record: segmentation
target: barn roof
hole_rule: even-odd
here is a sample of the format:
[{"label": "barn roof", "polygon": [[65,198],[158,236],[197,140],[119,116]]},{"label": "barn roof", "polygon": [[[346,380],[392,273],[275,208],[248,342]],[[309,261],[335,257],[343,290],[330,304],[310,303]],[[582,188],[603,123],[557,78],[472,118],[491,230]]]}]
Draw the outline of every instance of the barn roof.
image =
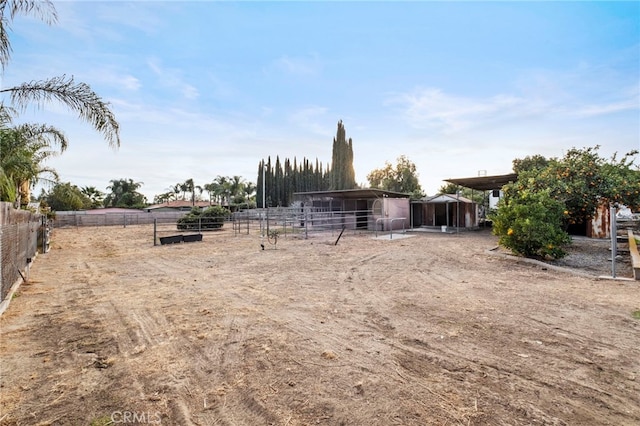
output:
[{"label": "barn roof", "polygon": [[304,197],[317,198],[327,198],[350,199],[366,199],[387,197],[390,198],[409,198],[410,194],[396,192],[373,188],[359,188],[359,189],[324,191],[301,192],[293,193],[296,198]]},{"label": "barn roof", "polygon": [[459,196],[455,194],[441,194],[430,197],[425,198],[419,201],[425,203],[451,203],[455,202],[468,203],[474,203],[473,201],[465,197]]}]

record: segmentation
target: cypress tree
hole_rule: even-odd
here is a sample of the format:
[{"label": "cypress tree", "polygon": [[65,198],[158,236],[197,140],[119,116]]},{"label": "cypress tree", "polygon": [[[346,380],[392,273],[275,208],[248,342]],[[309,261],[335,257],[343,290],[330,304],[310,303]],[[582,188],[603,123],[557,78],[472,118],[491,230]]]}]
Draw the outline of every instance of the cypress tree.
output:
[{"label": "cypress tree", "polygon": [[346,132],[341,119],[338,123],[337,134],[333,140],[332,159],[330,178],[330,189],[335,190],[352,189],[356,187],[355,178],[355,173],[353,165],[353,144],[352,139],[346,140]]},{"label": "cypress tree", "polygon": [[256,192],[257,192],[256,199],[256,204],[258,208],[262,208],[263,204],[262,200],[264,195],[262,190],[263,186],[263,172],[265,164],[263,159],[259,162],[258,173]]}]

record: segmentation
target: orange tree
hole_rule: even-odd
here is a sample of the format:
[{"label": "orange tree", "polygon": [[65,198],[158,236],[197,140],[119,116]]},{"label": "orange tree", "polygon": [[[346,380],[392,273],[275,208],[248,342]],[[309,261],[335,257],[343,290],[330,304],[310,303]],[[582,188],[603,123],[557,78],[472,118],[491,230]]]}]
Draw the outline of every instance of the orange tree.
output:
[{"label": "orange tree", "polygon": [[[514,233],[519,220],[550,220],[560,231],[565,232],[569,225],[583,223],[593,217],[599,205],[614,203],[625,205],[635,211],[640,210],[640,169],[633,162],[639,151],[631,151],[618,160],[615,155],[610,159],[604,159],[598,154],[599,146],[581,149],[571,148],[562,159],[553,158],[545,161],[541,156],[528,157],[522,160],[513,160],[514,168],[518,173],[518,181],[503,187],[505,196],[494,215],[494,233],[501,237],[511,229]],[[518,209],[523,206],[532,208],[531,204],[524,201],[539,193],[545,193],[562,207],[562,219],[559,223],[549,217],[533,218],[533,213],[527,217],[526,208],[521,215],[514,215],[509,210]],[[564,254],[562,250],[557,250],[556,241],[539,241],[538,254],[560,257]],[[500,242],[515,252],[529,256],[537,252],[522,242],[517,245],[529,247],[525,250],[520,247],[510,247]],[[542,253],[550,244],[555,248],[548,253]]]},{"label": "orange tree", "polygon": [[505,197],[500,201],[498,210],[492,218],[493,222],[493,232],[500,237],[499,244],[515,253],[530,257],[548,257],[559,258],[567,254],[562,247],[570,242],[570,236],[561,228],[564,215],[564,204],[551,196],[548,189],[538,191],[527,188],[521,189],[514,183],[503,187]]}]

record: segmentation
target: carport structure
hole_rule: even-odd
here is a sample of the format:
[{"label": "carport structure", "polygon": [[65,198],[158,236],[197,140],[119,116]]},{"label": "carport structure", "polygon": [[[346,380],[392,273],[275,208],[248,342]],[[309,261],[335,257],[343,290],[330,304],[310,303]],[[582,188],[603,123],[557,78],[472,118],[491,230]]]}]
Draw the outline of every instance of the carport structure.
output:
[{"label": "carport structure", "polygon": [[499,190],[505,185],[516,181],[518,177],[517,173],[509,173],[511,174],[487,176],[483,176],[464,178],[455,178],[445,179],[445,181],[451,183],[474,190],[483,191]]},{"label": "carport structure", "polygon": [[[485,205],[480,206],[470,199],[454,194],[439,194],[439,195],[421,200],[412,202],[412,227],[438,227],[442,226],[460,228],[473,228],[478,227],[480,218],[484,218],[489,206]],[[484,194],[483,199],[487,201],[486,191],[497,191],[496,197],[499,196],[499,191],[504,185],[516,181],[518,176],[515,172],[510,174],[447,179],[444,181],[475,191],[480,191]]]},{"label": "carport structure", "polygon": [[444,181],[472,190],[472,199],[473,197],[473,191],[481,191],[483,194],[483,203],[479,209],[479,217],[484,220],[489,209],[495,207],[499,199],[502,195],[501,190],[503,186],[516,181],[518,177],[518,173],[509,173],[509,174],[486,176],[482,176],[462,178],[453,178],[447,179]]}]

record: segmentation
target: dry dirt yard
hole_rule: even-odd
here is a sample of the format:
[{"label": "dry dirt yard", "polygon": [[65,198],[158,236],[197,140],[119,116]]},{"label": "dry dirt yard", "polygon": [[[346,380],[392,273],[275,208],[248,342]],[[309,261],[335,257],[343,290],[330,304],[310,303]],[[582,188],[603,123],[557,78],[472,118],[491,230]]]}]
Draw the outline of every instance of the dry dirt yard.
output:
[{"label": "dry dirt yard", "polygon": [[488,231],[457,234],[423,233],[404,239],[374,240],[371,235],[345,234],[336,246],[336,234],[306,239],[285,238],[261,252],[259,235],[233,235],[232,230],[205,234],[203,242],[153,247],[151,226],[55,229],[51,252],[37,257],[29,278],[0,320],[0,425],[95,425],[118,424],[210,425],[636,425],[640,424],[640,321],[631,315],[640,308],[640,283],[631,281],[598,280],[488,253],[497,241]]}]

